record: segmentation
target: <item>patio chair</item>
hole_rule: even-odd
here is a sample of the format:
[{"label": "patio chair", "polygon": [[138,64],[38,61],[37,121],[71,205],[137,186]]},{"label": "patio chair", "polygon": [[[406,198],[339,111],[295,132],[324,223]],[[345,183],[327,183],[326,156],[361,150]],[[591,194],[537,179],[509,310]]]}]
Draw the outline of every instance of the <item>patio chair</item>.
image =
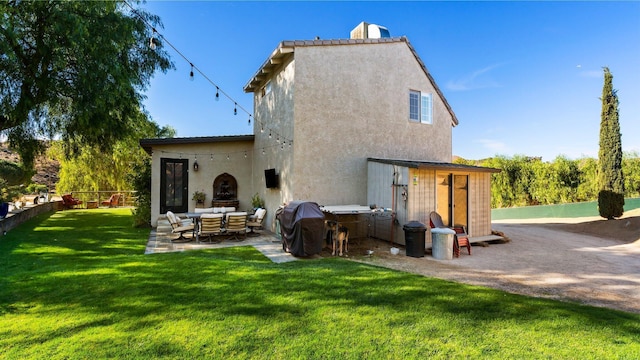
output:
[{"label": "patio chair", "polygon": [[78,205],[82,204],[82,201],[76,198],[73,198],[72,194],[64,194],[66,195],[62,195],[62,202],[63,208],[68,209],[72,209],[76,206],[74,205]]},{"label": "patio chair", "polygon": [[214,235],[220,235],[222,232],[223,214],[203,213],[200,217],[200,221],[199,232],[198,237],[208,236],[209,243],[211,243]]},{"label": "patio chair", "polygon": [[226,214],[225,227],[224,227],[227,234],[234,234],[226,240],[240,240],[238,237],[239,234],[243,234],[246,240],[247,212],[233,212]]},{"label": "patio chair", "polygon": [[[463,225],[458,227],[451,227],[456,233],[454,237],[454,242],[453,251],[455,258],[460,256],[460,247],[466,247],[469,255],[471,255],[471,246],[469,240],[468,235]],[[436,212],[434,211],[430,213],[430,228],[446,228],[443,222],[441,216]]]},{"label": "patio chair", "polygon": [[191,231],[193,236],[195,229],[195,225],[191,220],[187,219],[181,219],[171,211],[167,211],[166,216],[171,225],[172,229],[172,233],[179,234],[179,238],[170,240],[173,242],[180,240],[186,240],[190,241],[190,239],[186,239],[183,233]]},{"label": "patio chair", "polygon": [[117,207],[119,203],[120,195],[121,194],[112,194],[109,199],[101,202],[102,205],[104,206],[113,207]]},{"label": "patio chair", "polygon": [[257,209],[254,215],[250,217],[248,221],[247,222],[247,227],[249,227],[250,231],[247,235],[248,236],[258,236],[260,235],[253,230],[256,228],[261,228],[263,223],[264,218],[266,214],[266,209],[262,208],[258,208],[260,209]]}]

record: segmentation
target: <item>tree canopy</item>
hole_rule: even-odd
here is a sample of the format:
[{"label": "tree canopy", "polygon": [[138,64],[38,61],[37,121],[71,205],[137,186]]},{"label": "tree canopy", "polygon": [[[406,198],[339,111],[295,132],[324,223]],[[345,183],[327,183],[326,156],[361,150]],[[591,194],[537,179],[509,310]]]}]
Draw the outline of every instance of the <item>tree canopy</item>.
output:
[{"label": "tree canopy", "polygon": [[135,184],[136,169],[149,160],[149,156],[139,144],[139,138],[154,138],[171,137],[175,136],[175,129],[168,127],[161,128],[153,122],[147,122],[135,130],[113,144],[111,152],[102,152],[97,145],[79,144],[77,154],[72,157],[66,157],[61,142],[53,144],[48,155],[60,162],[59,180],[56,186],[56,191],[60,194],[75,191],[79,191],[132,190]]},{"label": "tree canopy", "polygon": [[140,10],[133,13],[123,1],[97,1],[87,2],[65,1],[0,1],[0,134],[7,136],[12,146],[20,154],[25,167],[32,168],[34,158],[41,149],[41,138],[53,138],[62,139],[70,153],[77,151],[81,145],[91,144],[106,152],[124,134],[131,131],[144,119],[140,117],[144,97],[143,93],[156,70],[166,71],[174,66],[158,40],[154,51],[148,46],[152,31],[147,24],[160,27],[160,18]]},{"label": "tree canopy", "polygon": [[[538,157],[532,157],[521,155],[511,157],[499,156],[482,160],[467,160],[460,158],[453,162],[501,169],[501,172],[492,174],[491,187],[491,208],[499,208],[521,206],[556,204],[598,200],[598,159],[587,157],[573,160],[561,155],[549,162],[544,162]],[[626,152],[623,157],[622,166],[625,182],[624,197],[640,197],[640,154],[636,152]]]}]

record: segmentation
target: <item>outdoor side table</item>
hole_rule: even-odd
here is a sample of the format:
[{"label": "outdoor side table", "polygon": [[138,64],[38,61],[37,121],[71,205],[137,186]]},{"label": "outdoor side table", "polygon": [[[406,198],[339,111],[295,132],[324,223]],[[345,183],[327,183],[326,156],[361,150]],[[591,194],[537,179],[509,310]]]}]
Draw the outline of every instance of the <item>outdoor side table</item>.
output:
[{"label": "outdoor side table", "polygon": [[89,209],[97,209],[98,207],[98,201],[87,201],[86,204],[86,208]]}]

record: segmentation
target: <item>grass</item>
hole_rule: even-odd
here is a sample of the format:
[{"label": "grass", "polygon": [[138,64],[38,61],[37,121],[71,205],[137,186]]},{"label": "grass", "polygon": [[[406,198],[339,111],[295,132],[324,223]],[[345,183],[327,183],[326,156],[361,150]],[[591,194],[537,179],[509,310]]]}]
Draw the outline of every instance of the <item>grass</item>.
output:
[{"label": "grass", "polygon": [[365,359],[460,358],[527,358],[640,359],[640,315],[543,299],[520,296],[486,288],[464,285],[381,268],[337,258],[299,261],[275,265],[250,246],[178,253],[143,255],[149,230],[132,229],[129,209],[75,210],[44,214],[27,222],[0,238],[0,359],[159,359],[246,359]]}]

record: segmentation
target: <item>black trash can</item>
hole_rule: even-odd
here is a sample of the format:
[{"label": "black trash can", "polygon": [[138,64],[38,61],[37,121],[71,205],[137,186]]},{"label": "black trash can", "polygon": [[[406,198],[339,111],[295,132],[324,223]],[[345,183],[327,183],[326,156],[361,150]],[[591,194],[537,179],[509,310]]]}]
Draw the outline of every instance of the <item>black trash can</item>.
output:
[{"label": "black trash can", "polygon": [[405,234],[405,241],[406,255],[413,257],[425,257],[425,234],[427,229],[425,225],[417,221],[412,221],[402,226]]}]

